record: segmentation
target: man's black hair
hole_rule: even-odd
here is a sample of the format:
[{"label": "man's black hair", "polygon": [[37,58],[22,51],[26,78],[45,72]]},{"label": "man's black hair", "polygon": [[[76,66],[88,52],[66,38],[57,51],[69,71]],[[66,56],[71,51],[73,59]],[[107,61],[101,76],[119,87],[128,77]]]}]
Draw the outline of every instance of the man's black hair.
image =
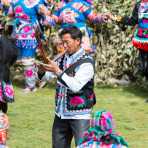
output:
[{"label": "man's black hair", "polygon": [[82,32],[81,32],[79,28],[78,30],[78,28],[74,26],[69,26],[71,27],[67,27],[62,30],[59,35],[62,39],[62,36],[65,34],[70,34],[72,39],[80,39],[80,43],[82,39]]}]

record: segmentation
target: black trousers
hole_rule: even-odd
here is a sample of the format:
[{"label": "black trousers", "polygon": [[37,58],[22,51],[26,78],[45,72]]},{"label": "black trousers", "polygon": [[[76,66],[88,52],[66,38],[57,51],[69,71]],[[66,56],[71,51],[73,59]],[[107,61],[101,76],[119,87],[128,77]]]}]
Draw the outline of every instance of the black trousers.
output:
[{"label": "black trousers", "polygon": [[6,103],[0,102],[0,111],[1,109],[3,113],[7,113],[8,108],[8,104]]},{"label": "black trousers", "polygon": [[71,147],[71,143],[73,136],[75,140],[75,145],[78,145],[78,143],[80,139],[81,137],[82,139],[82,133],[83,135],[84,131],[87,131],[90,125],[90,120],[80,119],[62,119],[57,116],[55,116],[55,117],[52,130],[52,142],[53,148],[69,148]]},{"label": "black trousers", "polygon": [[145,77],[148,79],[148,52],[142,51],[144,50],[139,49],[140,65],[140,69]]}]

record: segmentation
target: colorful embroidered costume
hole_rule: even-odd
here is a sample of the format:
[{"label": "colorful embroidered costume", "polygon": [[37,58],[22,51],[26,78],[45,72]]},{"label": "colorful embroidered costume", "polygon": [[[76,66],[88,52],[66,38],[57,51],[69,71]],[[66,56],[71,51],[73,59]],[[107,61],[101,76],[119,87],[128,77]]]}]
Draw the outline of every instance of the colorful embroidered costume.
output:
[{"label": "colorful embroidered costume", "polygon": [[137,48],[141,49],[145,51],[148,51],[148,0],[147,1],[145,0],[141,2],[139,7],[138,14],[138,25],[136,30],[134,34],[133,40],[132,41],[134,46]]},{"label": "colorful embroidered costume", "polygon": [[35,0],[31,2],[27,0],[17,0],[12,2],[12,8],[9,13],[13,13],[14,15],[15,20],[14,33],[16,40],[17,38],[17,43],[16,43],[19,48],[21,53],[20,54],[19,58],[22,59],[30,58],[34,58],[35,54],[36,46],[37,48],[37,43],[35,35],[35,30],[38,23],[37,16],[37,14],[39,10],[39,0]]},{"label": "colorful embroidered costume", "polygon": [[139,2],[137,2],[134,9],[131,17],[125,17],[122,19],[122,23],[125,25],[130,25],[134,26],[137,25],[136,27],[136,31],[134,32],[134,36],[132,41],[134,46],[139,49],[144,51],[148,51],[148,30],[147,32],[148,28],[148,0],[142,0]]},{"label": "colorful embroidered costume", "polygon": [[21,60],[22,64],[25,66],[24,71],[25,69],[24,73],[26,86],[25,87],[31,90],[32,90],[35,88],[37,76],[37,70],[34,64],[34,60],[37,46],[38,45],[35,34],[36,28],[38,24],[38,16],[40,5],[43,3],[40,3],[40,0],[14,0],[9,11],[9,15],[13,15],[14,19],[14,30],[13,35],[15,39],[16,37],[16,44],[20,51],[19,58],[18,56],[18,60]]},{"label": "colorful embroidered costume", "polygon": [[114,128],[113,118],[110,112],[104,111],[98,111],[94,113],[90,122],[91,123],[91,127],[84,133],[83,132],[83,137],[84,138],[80,139],[80,143],[78,147],[77,145],[77,148],[127,148],[128,146],[128,145],[122,137],[115,132],[115,126]]},{"label": "colorful embroidered costume", "polygon": [[[57,114],[61,114],[61,110],[64,116],[68,116],[70,117],[76,115],[81,115],[90,114],[92,106],[96,103],[94,91],[93,90],[94,82],[93,77],[91,80],[86,83],[80,91],[75,93],[69,89],[67,85],[64,83],[60,81],[59,81],[57,82],[56,93],[56,102],[55,100],[56,108],[56,112]],[[86,64],[87,63],[94,65],[93,60],[90,56],[86,55],[85,54],[84,49],[80,49],[79,52],[75,53],[70,59],[68,55],[66,55],[61,59],[60,64],[60,68],[61,66],[63,70],[65,70],[71,65],[79,61],[80,59],[85,61],[86,58],[87,60]],[[76,72],[82,64],[86,63],[84,61],[84,63],[82,62],[69,73],[67,73],[69,75],[74,76]],[[60,104],[64,106],[62,110],[60,108]],[[66,70],[65,72],[66,74]],[[60,78],[58,79],[60,80]]]},{"label": "colorful embroidered costume", "polygon": [[129,25],[136,26],[136,27],[133,38],[132,37],[132,42],[134,46],[138,49],[139,49],[139,52],[142,64],[141,62],[141,66],[142,70],[143,71],[145,76],[148,77],[148,0],[142,0],[139,2],[137,2],[134,9],[131,17],[125,17],[122,19],[122,23],[125,25]]}]

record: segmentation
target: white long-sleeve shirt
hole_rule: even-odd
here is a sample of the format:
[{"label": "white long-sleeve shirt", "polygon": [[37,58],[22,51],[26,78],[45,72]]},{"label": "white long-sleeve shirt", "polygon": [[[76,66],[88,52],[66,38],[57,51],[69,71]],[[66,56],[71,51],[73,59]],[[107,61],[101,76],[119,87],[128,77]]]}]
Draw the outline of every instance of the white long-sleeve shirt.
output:
[{"label": "white long-sleeve shirt", "polygon": [[[94,74],[94,68],[92,64],[90,63],[84,63],[82,64],[77,68],[76,69],[75,75],[74,76],[70,76],[65,73],[62,75],[61,79],[65,82],[68,87],[68,89],[69,89],[73,92],[77,92],[89,81],[93,78]],[[90,114],[80,115],[67,116],[63,114],[63,105],[61,100],[61,102],[59,112],[57,113],[56,114],[63,119],[90,119]],[[76,62],[78,58],[84,54],[84,50],[82,49],[81,49],[75,53],[74,54],[70,56],[66,55],[66,61],[65,65],[68,67],[72,64]],[[51,72],[47,72],[46,75],[48,75],[48,78],[53,78],[53,74]]]}]

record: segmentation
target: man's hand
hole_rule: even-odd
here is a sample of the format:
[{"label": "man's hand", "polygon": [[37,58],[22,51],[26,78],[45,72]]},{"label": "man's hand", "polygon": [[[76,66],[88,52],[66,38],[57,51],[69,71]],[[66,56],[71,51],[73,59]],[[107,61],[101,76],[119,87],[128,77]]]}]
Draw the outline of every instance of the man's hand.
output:
[{"label": "man's hand", "polygon": [[112,14],[110,13],[106,13],[102,14],[103,23],[104,22],[106,23],[112,20]]},{"label": "man's hand", "polygon": [[51,60],[49,61],[47,66],[45,65],[43,65],[43,68],[47,71],[53,72],[54,74],[59,75],[63,72],[62,71],[59,67],[54,61]]}]

